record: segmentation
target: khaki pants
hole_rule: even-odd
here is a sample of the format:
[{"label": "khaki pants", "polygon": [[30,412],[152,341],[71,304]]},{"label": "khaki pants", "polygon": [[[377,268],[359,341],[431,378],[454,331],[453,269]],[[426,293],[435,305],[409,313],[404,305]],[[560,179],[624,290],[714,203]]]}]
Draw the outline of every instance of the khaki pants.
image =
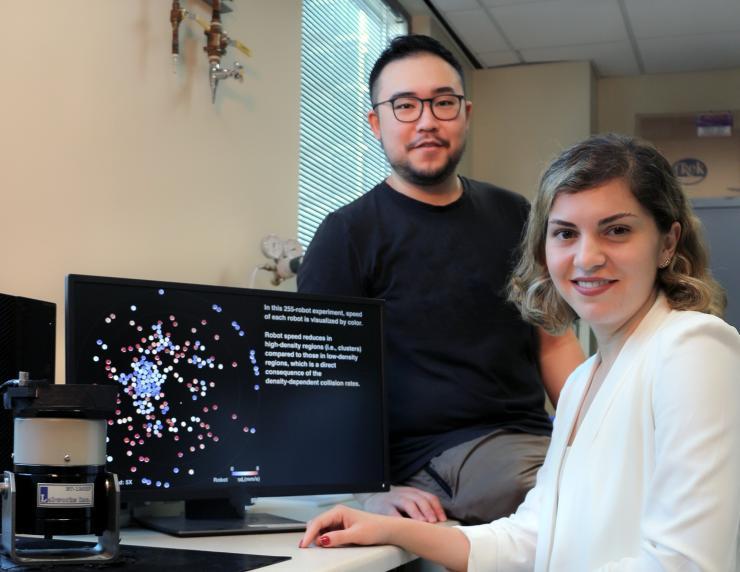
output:
[{"label": "khaki pants", "polygon": [[511,515],[521,503],[529,490],[534,486],[537,471],[542,464],[550,441],[549,437],[506,431],[498,431],[456,446],[431,459],[427,466],[415,474],[403,484],[425,490],[438,496],[448,516],[465,524],[480,524]]}]

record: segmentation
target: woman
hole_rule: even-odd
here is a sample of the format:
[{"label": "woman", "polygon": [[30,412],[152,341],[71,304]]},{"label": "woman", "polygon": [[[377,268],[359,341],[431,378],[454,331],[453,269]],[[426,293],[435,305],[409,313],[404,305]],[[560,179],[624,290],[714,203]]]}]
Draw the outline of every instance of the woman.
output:
[{"label": "woman", "polygon": [[510,297],[527,320],[557,334],[579,317],[590,325],[598,342],[599,352],[572,373],[561,395],[551,443],[535,485],[515,514],[486,525],[446,528],[405,519],[384,517],[338,507],[310,522],[300,546],[316,541],[318,546],[393,543],[456,570],[551,570],[555,571],[618,570],[734,570],[740,511],[740,339],[736,330],[718,318],[726,303],[721,289],[710,275],[698,225],[667,161],[650,145],[626,136],[596,136],[563,152],[546,171],[532,207],[521,258],[510,282]]}]

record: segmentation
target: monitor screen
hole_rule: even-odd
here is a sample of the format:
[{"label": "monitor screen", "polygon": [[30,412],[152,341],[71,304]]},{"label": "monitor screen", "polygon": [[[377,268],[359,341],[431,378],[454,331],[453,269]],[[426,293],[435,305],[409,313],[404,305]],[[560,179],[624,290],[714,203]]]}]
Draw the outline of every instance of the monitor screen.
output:
[{"label": "monitor screen", "polygon": [[382,341],[382,302],[377,300],[319,296],[284,292],[75,275],[69,275],[66,288],[66,379],[68,383],[108,383],[119,387],[116,417],[108,421],[108,469],[117,474],[125,500],[195,499],[238,494],[248,497],[320,494],[388,490],[387,437]]}]

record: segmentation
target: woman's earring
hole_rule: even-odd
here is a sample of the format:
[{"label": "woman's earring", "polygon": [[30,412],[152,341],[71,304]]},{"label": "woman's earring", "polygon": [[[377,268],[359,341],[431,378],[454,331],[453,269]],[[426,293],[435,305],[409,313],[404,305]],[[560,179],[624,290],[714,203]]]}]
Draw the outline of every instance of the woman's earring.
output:
[{"label": "woman's earring", "polygon": [[668,256],[659,266],[660,269],[663,269],[669,266],[672,257],[670,256]]}]

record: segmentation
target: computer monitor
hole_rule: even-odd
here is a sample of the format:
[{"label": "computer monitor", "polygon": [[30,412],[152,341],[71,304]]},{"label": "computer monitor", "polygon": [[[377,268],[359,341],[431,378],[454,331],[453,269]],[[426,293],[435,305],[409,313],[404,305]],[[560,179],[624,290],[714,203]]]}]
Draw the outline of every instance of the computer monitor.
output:
[{"label": "computer monitor", "polygon": [[69,275],[66,284],[66,382],[113,384],[120,388],[115,418],[109,420],[107,450],[109,471],[117,473],[124,501],[185,500],[189,518],[200,505],[206,518],[150,521],[150,525],[179,535],[226,534],[266,529],[239,517],[225,519],[217,512],[215,499],[232,499],[243,505],[252,497],[346,493],[388,490],[386,397],[383,379],[382,301],[367,299],[318,296],[285,292],[77,275]]}]

